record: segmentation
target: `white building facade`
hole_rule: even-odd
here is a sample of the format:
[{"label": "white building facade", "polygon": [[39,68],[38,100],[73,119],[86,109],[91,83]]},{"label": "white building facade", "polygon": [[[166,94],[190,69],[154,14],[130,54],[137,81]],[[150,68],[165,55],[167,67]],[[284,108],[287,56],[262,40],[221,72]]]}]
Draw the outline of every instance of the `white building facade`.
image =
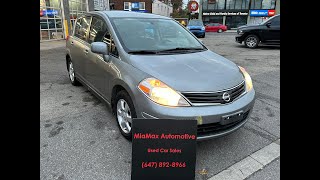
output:
[{"label": "white building facade", "polygon": [[170,15],[173,11],[173,7],[172,7],[171,3],[166,4],[166,3],[163,2],[158,0],[154,0],[152,4],[152,13],[155,14],[161,15],[163,16],[170,17]]}]

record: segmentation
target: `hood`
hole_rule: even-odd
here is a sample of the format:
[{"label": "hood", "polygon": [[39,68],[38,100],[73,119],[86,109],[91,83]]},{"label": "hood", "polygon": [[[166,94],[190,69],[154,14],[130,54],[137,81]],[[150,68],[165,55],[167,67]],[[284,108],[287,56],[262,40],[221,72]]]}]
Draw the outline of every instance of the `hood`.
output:
[{"label": "hood", "polygon": [[246,25],[240,26],[236,29],[251,29],[256,28],[261,26],[257,24],[252,24],[254,25]]},{"label": "hood", "polygon": [[163,82],[174,89],[181,92],[193,91],[198,92],[213,91],[217,91],[233,87],[243,81],[243,77],[237,65],[221,56],[218,55],[209,50],[208,51],[187,54],[165,55],[130,55],[129,60],[132,65],[137,68],[155,78]]}]

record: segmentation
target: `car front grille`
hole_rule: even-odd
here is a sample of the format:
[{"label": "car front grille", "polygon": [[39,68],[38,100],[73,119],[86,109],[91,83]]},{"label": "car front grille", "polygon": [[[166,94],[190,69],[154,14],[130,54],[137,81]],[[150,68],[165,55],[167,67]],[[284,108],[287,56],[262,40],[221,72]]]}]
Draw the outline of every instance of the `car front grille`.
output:
[{"label": "car front grille", "polygon": [[241,123],[247,118],[250,111],[250,109],[243,114],[243,118],[235,122],[233,122],[229,124],[223,125],[219,123],[220,122],[207,124],[198,125],[197,130],[197,135],[199,136],[203,136],[209,134],[222,132],[228,129],[235,127]]},{"label": "car front grille", "polygon": [[[182,92],[182,95],[186,98],[194,105],[213,104],[223,104],[230,103],[233,101],[245,92],[245,82],[243,81],[238,85],[232,88],[225,90],[217,92],[204,92],[200,93],[194,92]],[[230,95],[230,99],[231,100],[227,101],[223,99],[223,95],[224,93],[228,93]]]},{"label": "car front grille", "polygon": [[202,29],[191,29],[189,30],[199,31]]}]

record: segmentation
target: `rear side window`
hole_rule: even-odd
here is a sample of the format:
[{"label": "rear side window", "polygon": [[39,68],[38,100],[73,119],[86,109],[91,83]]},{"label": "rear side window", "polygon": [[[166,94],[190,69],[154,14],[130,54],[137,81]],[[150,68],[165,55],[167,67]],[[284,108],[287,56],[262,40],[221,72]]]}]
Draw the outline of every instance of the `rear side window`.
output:
[{"label": "rear side window", "polygon": [[88,28],[91,22],[91,17],[87,16],[88,17],[85,17],[78,19],[76,23],[75,28],[74,36],[79,38],[85,41],[87,41],[86,36],[87,36]]},{"label": "rear side window", "polygon": [[107,30],[107,26],[103,19],[94,16],[92,19],[88,41],[91,45],[92,42],[100,42],[102,41],[105,34]]}]

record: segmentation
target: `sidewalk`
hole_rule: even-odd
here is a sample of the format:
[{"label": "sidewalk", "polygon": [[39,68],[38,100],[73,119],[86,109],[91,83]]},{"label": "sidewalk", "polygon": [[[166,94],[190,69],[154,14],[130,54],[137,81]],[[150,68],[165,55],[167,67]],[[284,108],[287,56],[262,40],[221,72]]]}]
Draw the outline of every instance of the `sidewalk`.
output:
[{"label": "sidewalk", "polygon": [[64,40],[56,40],[54,41],[50,41],[40,42],[40,51],[45,50],[53,49],[56,48],[65,47],[66,43],[66,41]]},{"label": "sidewalk", "polygon": [[224,32],[228,33],[236,33],[238,31],[236,30],[228,30]]}]

